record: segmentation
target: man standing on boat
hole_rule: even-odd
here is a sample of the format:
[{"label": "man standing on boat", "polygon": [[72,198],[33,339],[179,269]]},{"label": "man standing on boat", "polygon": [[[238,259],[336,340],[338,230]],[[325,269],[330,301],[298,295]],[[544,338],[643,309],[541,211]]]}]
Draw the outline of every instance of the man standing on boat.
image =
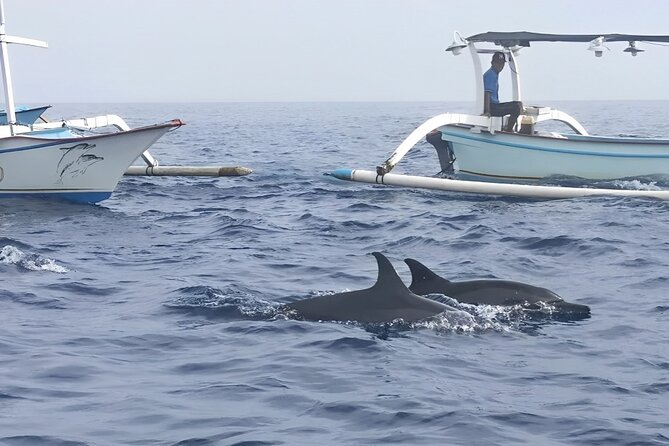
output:
[{"label": "man standing on boat", "polygon": [[491,68],[486,71],[483,76],[484,92],[484,114],[490,116],[501,117],[509,115],[507,126],[505,131],[512,132],[517,122],[519,115],[523,113],[523,107],[522,102],[518,101],[506,102],[500,103],[498,98],[499,78],[499,73],[503,70],[506,61],[504,53],[500,52],[495,52],[492,57],[491,64]]}]

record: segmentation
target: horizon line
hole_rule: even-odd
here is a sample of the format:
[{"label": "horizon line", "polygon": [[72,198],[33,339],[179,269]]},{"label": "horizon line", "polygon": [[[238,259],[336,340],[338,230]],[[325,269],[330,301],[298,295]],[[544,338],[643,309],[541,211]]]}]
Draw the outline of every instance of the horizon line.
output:
[{"label": "horizon line", "polygon": [[[303,104],[334,103],[401,103],[428,103],[432,104],[441,103],[475,103],[475,100],[224,100],[216,101],[196,100],[192,101],[176,100],[166,100],[162,101],[152,100],[142,101],[131,100],[127,101],[46,101],[19,101],[15,103],[23,104],[37,104],[42,105],[46,103],[53,104],[271,104],[288,103]],[[665,99],[542,99],[534,101],[527,101],[527,105],[534,105],[545,102],[669,102],[669,98]],[[4,101],[0,106],[5,106]]]}]

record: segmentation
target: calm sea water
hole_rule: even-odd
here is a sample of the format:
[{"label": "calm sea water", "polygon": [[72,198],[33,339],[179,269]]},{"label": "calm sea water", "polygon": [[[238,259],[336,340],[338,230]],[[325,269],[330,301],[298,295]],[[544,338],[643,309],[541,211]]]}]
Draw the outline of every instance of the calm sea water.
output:
[{"label": "calm sea water", "polygon": [[[395,189],[340,181],[322,174],[337,168],[374,168],[417,124],[437,113],[465,108],[463,104],[419,103],[379,104],[116,104],[56,105],[49,114],[52,119],[116,112],[135,126],[180,117],[189,123],[161,140],[152,152],[164,164],[244,165],[255,169],[249,177],[213,179],[173,178],[125,178],[112,198],[96,206],[12,199],[0,201],[0,445],[294,445],[298,444],[617,445],[669,445],[669,203],[640,199],[593,198],[555,201],[504,199],[443,192]],[[377,273],[371,251],[385,252],[407,284],[411,278],[402,258],[414,257],[451,279],[504,278],[550,288],[567,300],[591,306],[592,318],[577,322],[525,320],[519,311],[461,306],[463,313],[409,327],[381,327],[297,321],[278,313],[278,305],[295,299],[371,286]],[[589,103],[558,103],[594,133],[669,136],[669,102]],[[435,152],[424,143],[397,170],[431,174],[439,171]],[[629,181],[623,187],[648,188],[659,184]]]}]

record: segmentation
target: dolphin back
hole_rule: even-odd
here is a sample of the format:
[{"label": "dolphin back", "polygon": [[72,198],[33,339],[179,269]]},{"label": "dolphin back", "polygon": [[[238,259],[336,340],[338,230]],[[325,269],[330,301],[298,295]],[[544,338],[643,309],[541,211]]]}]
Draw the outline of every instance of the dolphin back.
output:
[{"label": "dolphin back", "polygon": [[530,309],[538,309],[542,303],[552,306],[557,314],[561,314],[567,317],[575,318],[588,317],[591,311],[588,306],[566,302],[558,295],[551,290],[519,282],[504,280],[489,279],[452,282],[436,274],[427,267],[414,259],[404,259],[411,271],[412,277],[412,282],[409,288],[412,292],[420,295],[435,294],[442,294],[465,304],[505,306],[522,305]]},{"label": "dolphin back", "polygon": [[302,300],[287,305],[287,307],[296,310],[306,320],[353,321],[365,323],[378,323],[391,322],[397,319],[402,319],[406,322],[413,322],[430,317],[452,308],[439,302],[424,298],[413,293],[406,287],[388,259],[380,253],[374,252],[378,267],[378,274],[376,283],[371,287],[366,289],[339,293]]}]

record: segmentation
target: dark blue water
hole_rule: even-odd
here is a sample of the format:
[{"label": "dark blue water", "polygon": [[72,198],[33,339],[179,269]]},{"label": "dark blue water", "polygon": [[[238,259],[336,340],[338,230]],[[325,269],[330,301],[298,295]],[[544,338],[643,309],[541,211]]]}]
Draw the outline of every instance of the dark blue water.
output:
[{"label": "dark blue water", "polygon": [[[642,199],[594,198],[553,201],[504,199],[431,191],[395,189],[340,181],[322,174],[336,168],[374,168],[420,121],[440,112],[461,109],[463,104],[156,104],[56,105],[49,114],[53,118],[106,113],[119,113],[135,126],[179,117],[189,124],[159,141],[152,153],[163,163],[242,165],[255,169],[249,177],[213,179],[173,178],[125,178],[111,199],[95,206],[12,199],[0,203],[0,445],[189,445],[398,444],[669,445],[669,203]],[[401,259],[412,256],[451,279],[504,278],[550,288],[567,300],[591,306],[592,318],[576,322],[526,319],[520,311],[460,305],[461,312],[409,327],[380,327],[297,321],[280,314],[279,304],[303,297],[371,286],[377,273],[371,251],[385,252],[407,284],[411,277]],[[669,136],[667,102],[607,104],[585,103],[558,104],[594,133]],[[396,169],[433,174],[439,170],[435,152],[425,143]],[[623,187],[650,188],[652,183],[628,182]]]}]

